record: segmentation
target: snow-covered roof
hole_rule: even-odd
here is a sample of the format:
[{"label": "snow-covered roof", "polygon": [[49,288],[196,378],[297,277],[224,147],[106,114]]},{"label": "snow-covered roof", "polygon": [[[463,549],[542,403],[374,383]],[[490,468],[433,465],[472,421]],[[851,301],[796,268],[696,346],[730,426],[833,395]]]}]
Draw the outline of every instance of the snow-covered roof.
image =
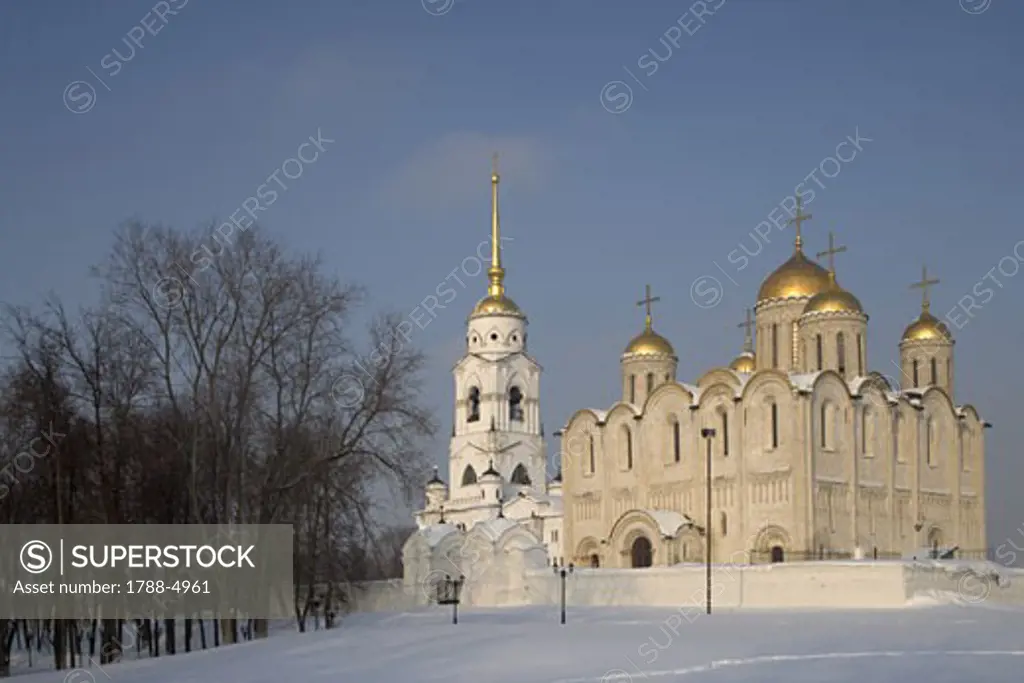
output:
[{"label": "snow-covered roof", "polygon": [[694,385],[688,383],[682,382],[677,383],[692,394],[694,403],[698,402],[701,392],[700,388]]},{"label": "snow-covered roof", "polygon": [[458,528],[450,524],[435,524],[423,528],[419,531],[430,548],[436,547],[445,538],[452,533],[458,533]]},{"label": "snow-covered roof", "polygon": [[499,517],[479,522],[473,526],[472,531],[480,531],[492,540],[496,540],[509,529],[519,525],[514,521],[503,517]]},{"label": "snow-covered roof", "polygon": [[814,372],[810,373],[794,373],[789,375],[791,383],[800,391],[810,391],[813,389],[814,383],[821,373],[819,372]]},{"label": "snow-covered roof", "polygon": [[685,515],[674,511],[660,510],[644,510],[658,524],[660,532],[665,536],[671,537],[675,537],[679,530],[685,526],[689,526],[693,524],[693,520]]}]

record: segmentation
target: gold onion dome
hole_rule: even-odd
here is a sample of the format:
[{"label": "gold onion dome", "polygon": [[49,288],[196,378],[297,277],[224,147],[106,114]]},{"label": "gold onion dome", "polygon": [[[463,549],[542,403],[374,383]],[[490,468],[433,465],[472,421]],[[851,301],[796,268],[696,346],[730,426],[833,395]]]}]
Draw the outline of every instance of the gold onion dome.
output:
[{"label": "gold onion dome", "polygon": [[477,303],[472,312],[472,317],[495,314],[518,315],[523,315],[517,304],[508,297],[503,294],[499,296],[486,296]]},{"label": "gold onion dome", "polygon": [[952,341],[952,336],[950,331],[946,325],[934,316],[927,310],[923,310],[919,317],[905,329],[902,338],[903,341],[929,341],[933,340],[946,341]]},{"label": "gold onion dome", "polygon": [[643,332],[633,338],[624,350],[623,355],[633,355],[646,356],[665,355],[675,357],[675,352],[669,341],[654,331],[652,327],[652,319],[651,304],[660,300],[660,297],[652,297],[650,284],[645,286],[646,295],[645,299],[636,303],[646,307],[645,324]]},{"label": "gold onion dome", "polygon": [[919,317],[906,328],[902,337],[902,341],[940,341],[953,342],[952,334],[946,325],[930,313],[929,287],[940,282],[936,279],[929,279],[926,265],[922,270],[922,280],[911,285],[911,288],[922,288],[922,309]]},{"label": "gold onion dome", "polygon": [[768,276],[761,285],[757,297],[759,302],[766,300],[811,297],[829,288],[829,275],[826,269],[808,259],[798,247],[793,256]]},{"label": "gold onion dome", "polygon": [[734,371],[740,373],[754,373],[756,365],[754,352],[744,351],[731,362],[729,367]]},{"label": "gold onion dome", "polygon": [[674,356],[675,352],[669,341],[649,328],[632,339],[625,349],[624,354],[641,355],[665,355]]},{"label": "gold onion dome", "polygon": [[819,312],[843,312],[864,313],[859,301],[855,296],[838,285],[830,272],[829,277],[830,283],[827,289],[813,296],[804,309],[804,314]]}]

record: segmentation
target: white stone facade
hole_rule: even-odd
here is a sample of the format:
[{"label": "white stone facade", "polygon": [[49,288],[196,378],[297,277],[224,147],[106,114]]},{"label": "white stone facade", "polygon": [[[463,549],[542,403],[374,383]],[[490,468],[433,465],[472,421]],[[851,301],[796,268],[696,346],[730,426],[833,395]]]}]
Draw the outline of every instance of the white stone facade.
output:
[{"label": "white stone facade", "polygon": [[[796,255],[763,284],[756,309],[757,344],[752,372],[712,368],[693,384],[676,381],[672,345],[652,332],[649,315],[645,343],[631,342],[619,364],[624,398],[607,410],[583,409],[574,414],[560,434],[565,514],[565,552],[577,566],[622,568],[703,561],[710,528],[712,560],[756,563],[826,558],[893,557],[924,547],[958,547],[962,556],[985,551],[985,423],[972,406],[953,403],[953,340],[947,329],[929,314],[927,296],[920,317],[908,328],[899,346],[903,388],[867,368],[867,320],[857,299],[837,286],[834,275],[803,257],[798,236]],[[711,514],[708,518],[707,446],[711,444]],[[689,521],[666,530],[666,515]],[[702,429],[715,430],[704,439]]]}]

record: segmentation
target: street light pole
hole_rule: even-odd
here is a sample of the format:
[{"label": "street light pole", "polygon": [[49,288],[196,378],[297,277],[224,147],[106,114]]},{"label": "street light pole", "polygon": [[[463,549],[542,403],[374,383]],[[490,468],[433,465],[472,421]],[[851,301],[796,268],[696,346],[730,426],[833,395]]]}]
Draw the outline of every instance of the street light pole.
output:
[{"label": "street light pole", "polygon": [[716,434],[715,428],[703,428],[700,435],[706,440],[706,501],[705,536],[706,600],[706,612],[709,616],[712,612],[712,596],[711,591],[712,587],[711,564],[712,543],[711,526],[712,504],[712,440]]},{"label": "street light pole", "polygon": [[570,574],[574,571],[574,564],[570,563],[568,567],[568,573],[565,567],[554,569],[555,574],[561,578],[561,609],[560,622],[563,626],[566,622],[566,585],[567,573]]}]

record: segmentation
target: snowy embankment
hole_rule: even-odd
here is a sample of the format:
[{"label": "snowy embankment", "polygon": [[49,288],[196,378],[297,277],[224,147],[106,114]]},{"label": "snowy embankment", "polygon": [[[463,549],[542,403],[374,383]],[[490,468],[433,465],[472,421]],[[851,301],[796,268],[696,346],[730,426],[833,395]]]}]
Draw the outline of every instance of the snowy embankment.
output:
[{"label": "snowy embankment", "polygon": [[909,681],[1019,683],[1024,665],[1024,646],[1019,635],[1024,625],[1023,611],[949,605],[906,610],[718,612],[684,619],[680,611],[662,608],[578,608],[569,610],[568,625],[559,626],[557,609],[537,607],[461,611],[458,626],[451,623],[451,609],[435,607],[412,613],[351,615],[339,629],[296,635],[285,635],[206,652],[94,668],[68,680],[66,671],[20,677],[22,683],[107,683],[223,683],[234,680],[249,683],[334,683],[341,680],[408,683],[424,681],[510,683],[635,683],[652,679],[723,683],[787,681],[901,683]]}]

